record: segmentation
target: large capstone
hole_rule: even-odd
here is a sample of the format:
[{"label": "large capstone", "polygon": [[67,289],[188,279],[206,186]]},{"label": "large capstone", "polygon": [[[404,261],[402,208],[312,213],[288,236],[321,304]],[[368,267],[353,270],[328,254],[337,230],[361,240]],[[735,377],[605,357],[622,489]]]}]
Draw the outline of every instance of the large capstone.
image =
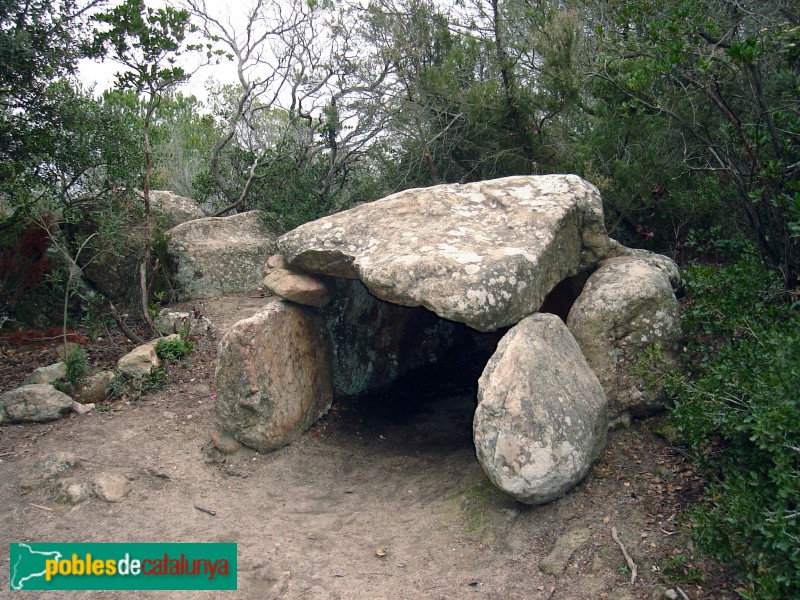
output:
[{"label": "large capstone", "polygon": [[212,297],[254,290],[262,285],[262,272],[264,263],[274,250],[274,235],[264,223],[264,214],[260,211],[252,211],[222,218],[203,218],[186,222],[166,232],[169,240],[169,252],[176,266],[175,279],[180,299],[186,299]]},{"label": "large capstone", "polygon": [[504,336],[479,380],[478,403],[474,418],[473,433],[479,463],[494,485],[525,504],[540,504],[562,496],[584,478],[605,445],[608,422],[606,397],[600,384],[584,358],[576,342],[561,320],[556,315],[536,314],[524,319]]},{"label": "large capstone", "polygon": [[466,324],[483,332],[518,323],[522,318],[537,311],[546,295],[561,281],[593,266],[607,255],[610,245],[603,222],[601,199],[596,187],[573,175],[513,177],[463,185],[456,184],[409,190],[303,225],[278,239],[278,249],[293,267],[309,272],[361,280],[373,295],[394,304],[426,307],[441,317]]},{"label": "large capstone", "polygon": [[220,341],[216,374],[216,418],[218,427],[246,446],[265,452],[277,449],[291,442],[309,428],[330,406],[333,396],[332,355],[328,334],[321,317],[312,309],[276,299],[253,317],[237,322]]},{"label": "large capstone", "polygon": [[663,409],[666,397],[663,383],[635,368],[646,347],[658,346],[663,361],[662,368],[672,368],[678,365],[681,346],[680,308],[671,284],[679,270],[669,258],[650,253],[645,256],[641,250],[639,254],[608,259],[591,275],[568,315],[567,325],[605,390],[609,405],[609,414],[612,424],[628,421],[631,416],[643,416]]}]

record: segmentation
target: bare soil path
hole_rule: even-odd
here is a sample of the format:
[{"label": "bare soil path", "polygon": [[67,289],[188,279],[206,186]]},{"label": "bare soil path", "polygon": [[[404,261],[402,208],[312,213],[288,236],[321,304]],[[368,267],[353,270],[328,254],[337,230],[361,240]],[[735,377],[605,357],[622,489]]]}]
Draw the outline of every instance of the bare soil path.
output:
[{"label": "bare soil path", "polygon": [[[224,329],[267,303],[267,298],[241,296],[205,301],[201,309],[216,327],[212,334],[198,341],[198,351],[181,365],[171,365],[169,386],[135,398],[122,399],[85,416],[47,424],[6,426],[0,429],[0,597],[16,597],[9,589],[8,543],[19,541],[87,542],[226,541],[238,543],[239,569],[237,592],[47,592],[45,598],[130,598],[397,599],[645,599],[662,597],[666,588],[680,589],[689,598],[735,598],[725,568],[693,554],[688,529],[679,523],[681,511],[697,494],[701,484],[684,455],[653,434],[664,419],[648,420],[610,434],[608,447],[585,482],[561,500],[539,507],[525,507],[492,488],[480,469],[471,442],[472,395],[445,386],[401,407],[393,394],[343,401],[296,443],[266,456],[245,450],[231,456],[220,454],[208,441],[213,428],[214,361],[217,343]],[[109,503],[94,497],[74,506],[55,499],[60,480],[90,481],[101,472],[125,476],[132,491],[119,502]],[[56,478],[42,479],[41,463],[60,452],[74,452],[81,464]],[[620,547],[610,538],[613,526],[639,570],[634,585]],[[6,372],[1,392],[15,379]]]}]

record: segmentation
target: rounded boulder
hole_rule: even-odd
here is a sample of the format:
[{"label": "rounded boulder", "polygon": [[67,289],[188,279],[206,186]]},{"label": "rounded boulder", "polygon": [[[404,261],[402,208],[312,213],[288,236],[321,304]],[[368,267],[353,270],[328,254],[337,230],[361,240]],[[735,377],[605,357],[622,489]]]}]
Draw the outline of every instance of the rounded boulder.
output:
[{"label": "rounded boulder", "polygon": [[478,405],[474,416],[473,431],[478,461],[494,485],[523,503],[540,504],[559,498],[583,479],[604,447],[607,433],[607,402],[602,387],[587,363],[573,337],[558,317],[545,313],[528,316],[511,329],[501,341],[479,380]]}]

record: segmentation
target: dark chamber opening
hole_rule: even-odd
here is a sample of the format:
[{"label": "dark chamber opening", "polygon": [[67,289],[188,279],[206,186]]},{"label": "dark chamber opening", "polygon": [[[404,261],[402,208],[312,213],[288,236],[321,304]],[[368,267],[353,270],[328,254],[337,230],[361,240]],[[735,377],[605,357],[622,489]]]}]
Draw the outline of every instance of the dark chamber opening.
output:
[{"label": "dark chamber opening", "polygon": [[336,400],[335,411],[341,419],[340,425],[344,430],[361,436],[400,440],[414,445],[460,447],[472,445],[472,421],[477,401],[478,379],[507,329],[489,333],[481,333],[458,323],[450,352],[436,362],[413,370],[401,376],[387,387]]}]

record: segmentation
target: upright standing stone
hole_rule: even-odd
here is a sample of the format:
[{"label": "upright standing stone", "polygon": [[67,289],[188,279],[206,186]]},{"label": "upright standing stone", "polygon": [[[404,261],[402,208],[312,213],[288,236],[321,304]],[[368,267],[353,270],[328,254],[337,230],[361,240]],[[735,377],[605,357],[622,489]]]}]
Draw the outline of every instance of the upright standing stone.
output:
[{"label": "upright standing stone", "polygon": [[668,268],[671,261],[665,257],[656,258],[624,257],[607,259],[596,272],[591,275],[568,315],[567,325],[606,392],[612,424],[627,421],[630,417],[647,415],[663,408],[666,398],[663,382],[651,381],[633,369],[645,348],[658,344],[668,369],[678,365],[681,345],[680,308],[671,284],[672,275],[677,269]]},{"label": "upright standing stone", "polygon": [[212,297],[254,290],[262,284],[262,267],[274,250],[274,236],[263,223],[263,213],[258,210],[221,218],[205,218],[189,221],[167,231],[169,239],[169,251],[177,266],[175,279],[181,299]]},{"label": "upright standing stone", "polygon": [[584,478],[605,445],[607,428],[607,404],[603,390],[572,336],[559,318],[550,314],[536,314],[525,318],[505,335],[479,380],[478,405],[474,418],[473,432],[478,459],[487,475],[496,486],[520,501],[529,504],[541,504],[562,496]]},{"label": "upright standing stone", "polygon": [[333,396],[332,358],[330,340],[321,317],[312,309],[281,300],[275,300],[254,316],[236,323],[220,341],[216,374],[216,399],[215,410],[218,427],[246,446],[265,452],[277,449],[291,442],[309,428],[330,406]]},{"label": "upright standing stone", "polygon": [[332,339],[334,362],[334,388],[337,396],[353,395],[387,386],[395,379],[414,369],[437,362],[449,352],[454,343],[455,323],[441,319],[429,311],[419,307],[411,308],[382,301],[373,297],[361,282],[339,279],[333,301],[321,310]]}]

